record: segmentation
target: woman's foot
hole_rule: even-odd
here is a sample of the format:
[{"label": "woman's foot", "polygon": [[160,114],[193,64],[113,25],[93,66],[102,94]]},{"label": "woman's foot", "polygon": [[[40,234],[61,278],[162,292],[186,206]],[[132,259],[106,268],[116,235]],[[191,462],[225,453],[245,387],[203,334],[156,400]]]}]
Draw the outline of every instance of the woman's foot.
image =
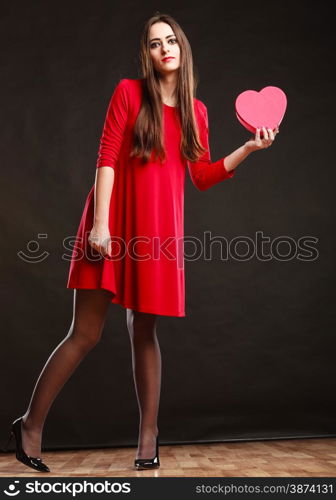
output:
[{"label": "woman's foot", "polygon": [[156,438],[158,434],[158,429],[155,430],[151,429],[146,429],[141,431],[139,435],[138,446],[137,453],[135,459],[150,459],[155,457],[156,451]]},{"label": "woman's foot", "polygon": [[23,417],[21,423],[22,445],[23,449],[28,456],[39,458],[41,457],[41,431],[32,428],[32,427],[27,420],[26,417]]}]

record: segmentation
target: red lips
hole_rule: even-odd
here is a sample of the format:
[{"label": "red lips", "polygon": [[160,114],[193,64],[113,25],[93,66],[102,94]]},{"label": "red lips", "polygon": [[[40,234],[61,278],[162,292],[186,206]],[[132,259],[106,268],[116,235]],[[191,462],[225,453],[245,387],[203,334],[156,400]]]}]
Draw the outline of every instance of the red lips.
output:
[{"label": "red lips", "polygon": [[162,61],[166,61],[172,59],[174,59],[174,57],[169,57],[171,56],[164,58],[163,57]]}]

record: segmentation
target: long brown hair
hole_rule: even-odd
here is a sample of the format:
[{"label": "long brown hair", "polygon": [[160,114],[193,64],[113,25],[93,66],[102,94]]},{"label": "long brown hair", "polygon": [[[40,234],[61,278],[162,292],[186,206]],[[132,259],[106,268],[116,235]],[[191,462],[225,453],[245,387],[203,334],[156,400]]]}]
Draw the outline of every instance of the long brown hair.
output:
[{"label": "long brown hair", "polygon": [[206,151],[200,142],[198,127],[195,116],[193,100],[196,94],[197,77],[194,71],[192,53],[188,39],[180,26],[170,15],[157,12],[147,20],[144,26],[140,42],[140,60],[143,83],[142,104],[134,128],[134,140],[131,156],[142,158],[142,163],[148,162],[152,151],[161,161],[167,159],[163,144],[162,115],[163,106],[159,81],[159,74],[154,67],[149,52],[149,30],[154,23],[164,22],[170,25],[176,37],[180,50],[180,64],[177,81],[176,94],[178,109],[181,125],[181,139],[180,148],[182,156],[188,161],[196,161]]}]

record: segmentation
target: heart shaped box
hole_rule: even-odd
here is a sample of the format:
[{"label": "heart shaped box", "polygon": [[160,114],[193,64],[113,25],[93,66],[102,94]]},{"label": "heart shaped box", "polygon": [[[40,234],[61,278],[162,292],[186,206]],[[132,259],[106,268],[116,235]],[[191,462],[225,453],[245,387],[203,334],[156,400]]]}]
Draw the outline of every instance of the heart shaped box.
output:
[{"label": "heart shaped box", "polygon": [[[267,86],[258,92],[253,90],[246,90],[237,96],[235,103],[236,116],[240,123],[248,130],[254,134],[256,133],[256,129],[264,126],[273,130],[280,125],[285,113],[287,105],[287,98],[285,93],[280,88],[273,86]],[[260,137],[264,136],[262,130],[260,130]]]}]

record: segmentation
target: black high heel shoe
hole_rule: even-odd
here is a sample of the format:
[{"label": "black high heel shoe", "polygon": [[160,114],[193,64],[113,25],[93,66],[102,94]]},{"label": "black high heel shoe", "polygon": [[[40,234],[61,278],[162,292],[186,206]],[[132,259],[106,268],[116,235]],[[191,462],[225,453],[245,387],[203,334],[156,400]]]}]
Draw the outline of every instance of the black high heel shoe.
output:
[{"label": "black high heel shoe", "polygon": [[9,440],[3,448],[3,451],[7,451],[10,442],[13,435],[15,436],[16,446],[16,456],[17,460],[30,467],[41,472],[50,472],[49,467],[43,462],[41,458],[33,457],[27,455],[23,449],[22,444],[22,432],[21,427],[22,417],[20,417],[11,424]]},{"label": "black high heel shoe", "polygon": [[156,441],[156,453],[153,459],[135,459],[134,463],[135,467],[139,470],[150,469],[154,469],[160,467],[159,452],[159,441],[158,436],[157,434]]}]

